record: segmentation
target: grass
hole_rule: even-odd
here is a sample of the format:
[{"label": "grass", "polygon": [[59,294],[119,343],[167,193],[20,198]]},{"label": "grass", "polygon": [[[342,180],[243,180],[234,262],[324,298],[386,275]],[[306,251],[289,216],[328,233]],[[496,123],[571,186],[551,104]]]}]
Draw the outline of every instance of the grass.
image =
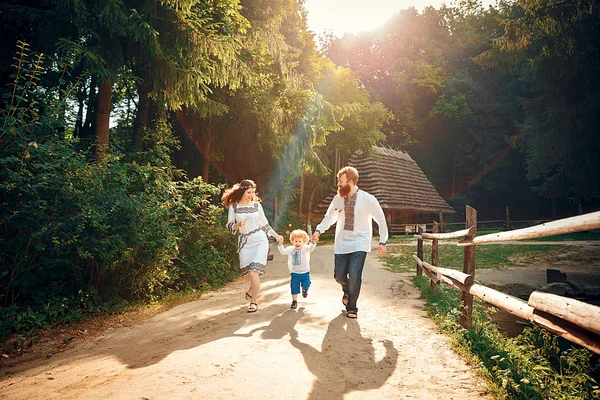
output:
[{"label": "grass", "polygon": [[[476,269],[505,268],[523,265],[523,260],[530,260],[535,262],[536,258],[545,257],[556,257],[570,250],[570,246],[535,244],[515,245],[490,244],[477,246],[476,251]],[[416,246],[388,246],[388,253],[383,258],[392,272],[407,272],[415,270],[415,262],[412,256],[416,251]],[[464,248],[451,244],[439,245],[438,256],[438,266],[451,269],[462,270]],[[424,261],[431,262],[431,246],[424,245]]]}]

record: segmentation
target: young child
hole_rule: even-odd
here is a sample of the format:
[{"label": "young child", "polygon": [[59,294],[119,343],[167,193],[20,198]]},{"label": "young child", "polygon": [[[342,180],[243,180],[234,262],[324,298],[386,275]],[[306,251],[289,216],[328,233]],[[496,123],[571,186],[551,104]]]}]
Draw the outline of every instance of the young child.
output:
[{"label": "young child", "polygon": [[282,243],[278,243],[278,249],[281,254],[288,256],[288,267],[291,274],[291,280],[290,284],[292,297],[293,300],[291,306],[292,310],[297,308],[297,297],[302,287],[302,298],[308,297],[308,290],[311,284],[310,277],[310,254],[316,247],[316,243],[312,242],[308,244],[310,239],[308,234],[303,230],[298,229],[291,232],[289,240],[293,245],[284,248]]}]

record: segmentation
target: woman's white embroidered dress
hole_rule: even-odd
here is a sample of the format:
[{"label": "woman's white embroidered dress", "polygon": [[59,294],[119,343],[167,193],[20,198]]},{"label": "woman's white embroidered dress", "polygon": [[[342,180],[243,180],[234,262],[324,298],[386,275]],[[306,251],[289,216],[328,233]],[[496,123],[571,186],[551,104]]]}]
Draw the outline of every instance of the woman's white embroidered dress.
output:
[{"label": "woman's white embroidered dress", "polygon": [[245,226],[239,228],[238,251],[242,275],[246,276],[252,269],[262,274],[266,265],[269,250],[268,235],[276,238],[277,234],[270,226],[266,218],[261,204],[256,202],[251,206],[246,207],[233,204],[229,208],[227,227],[232,233],[236,232],[233,228],[234,225],[245,219],[247,220]]}]

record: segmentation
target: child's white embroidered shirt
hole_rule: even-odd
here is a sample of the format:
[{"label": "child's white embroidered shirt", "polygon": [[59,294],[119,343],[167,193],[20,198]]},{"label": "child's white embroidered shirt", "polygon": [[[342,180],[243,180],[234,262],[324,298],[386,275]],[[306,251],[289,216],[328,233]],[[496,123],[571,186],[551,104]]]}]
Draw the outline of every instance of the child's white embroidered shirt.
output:
[{"label": "child's white embroidered shirt", "polygon": [[316,247],[316,243],[311,242],[311,243],[303,246],[298,250],[296,250],[295,246],[288,246],[284,248],[283,244],[278,244],[278,249],[281,254],[288,256],[288,268],[291,273],[296,273],[300,274],[305,273],[310,271],[310,254]]}]

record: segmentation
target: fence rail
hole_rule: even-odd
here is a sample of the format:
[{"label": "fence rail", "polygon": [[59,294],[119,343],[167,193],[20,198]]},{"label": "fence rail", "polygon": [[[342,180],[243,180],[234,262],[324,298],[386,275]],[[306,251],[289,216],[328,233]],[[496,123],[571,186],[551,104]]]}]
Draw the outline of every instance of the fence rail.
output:
[{"label": "fence rail", "polygon": [[[435,221],[432,225],[432,233],[423,233],[422,227],[418,228],[417,252],[413,257],[416,261],[417,275],[426,274],[430,279],[430,292],[434,292],[439,284],[444,283],[462,292],[460,324],[465,328],[470,328],[472,323],[473,296],[494,306],[535,324],[555,334],[594,352],[600,355],[600,307],[577,300],[539,291],[532,292],[527,302],[518,298],[488,287],[474,283],[475,273],[475,252],[477,244],[518,240],[551,236],[561,234],[600,229],[600,211],[541,224],[536,226],[476,237],[477,211],[467,205],[466,214],[466,229],[450,233],[437,233],[438,225]],[[462,272],[438,266],[438,240],[443,239],[465,237],[456,245],[464,247],[463,266]],[[432,240],[432,263],[423,262],[423,240]]]}]

